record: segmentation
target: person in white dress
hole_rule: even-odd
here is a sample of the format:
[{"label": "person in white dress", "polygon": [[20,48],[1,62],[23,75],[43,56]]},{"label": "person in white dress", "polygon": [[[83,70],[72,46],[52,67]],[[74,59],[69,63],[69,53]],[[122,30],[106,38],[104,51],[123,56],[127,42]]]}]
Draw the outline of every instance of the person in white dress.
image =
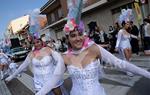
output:
[{"label": "person in white dress", "polygon": [[[10,81],[18,75],[16,74],[18,74],[28,67],[31,69],[34,76],[33,78],[35,90],[35,93],[38,93],[44,86],[47,82],[47,81],[51,81],[51,82],[50,86],[52,90],[46,93],[48,95],[65,95],[67,94],[63,94],[63,92],[60,87],[63,83],[63,73],[65,69],[59,69],[59,68],[64,66],[64,64],[62,60],[62,58],[59,53],[56,52],[51,49],[52,48],[47,47],[43,47],[42,41],[39,39],[34,39],[34,50],[33,50],[30,52],[25,60],[14,73],[5,79],[6,82],[8,82]],[[58,71],[60,70],[61,72]],[[56,81],[57,80],[59,81]]]},{"label": "person in white dress", "polygon": [[[68,51],[63,54],[64,64],[65,64],[68,71],[71,79],[72,79],[72,88],[70,94],[71,95],[106,95],[105,91],[101,84],[100,82],[99,84],[99,79],[101,75],[100,71],[101,71],[99,59],[107,63],[108,64],[112,65],[124,71],[128,71],[133,73],[136,74],[141,75],[150,79],[150,74],[149,72],[134,65],[125,60],[122,60],[116,57],[106,50],[100,46],[96,44],[90,40],[88,38],[84,37],[83,33],[73,21],[72,23],[76,26],[72,26],[75,28],[68,29],[71,31],[66,33],[68,41],[69,41],[68,47],[69,47]],[[47,92],[51,91],[51,81],[49,81],[36,95],[46,95]],[[64,68],[66,67],[62,66],[59,72],[63,72],[62,70],[66,69]]]},{"label": "person in white dress", "polygon": [[8,68],[9,70],[8,66],[9,68],[10,58],[2,51],[4,50],[0,49],[0,69],[1,79],[4,79],[5,75],[9,74],[8,73]]},{"label": "person in white dress", "polygon": [[[117,38],[116,47],[116,51],[118,51],[120,55],[123,60],[130,61],[132,55],[132,51],[130,41],[131,38],[135,38],[138,39],[138,37],[131,34],[127,32],[130,28],[130,23],[128,20],[127,22],[123,21],[122,24],[123,28],[119,30]],[[133,76],[133,74],[129,72],[126,73],[130,76]]]}]

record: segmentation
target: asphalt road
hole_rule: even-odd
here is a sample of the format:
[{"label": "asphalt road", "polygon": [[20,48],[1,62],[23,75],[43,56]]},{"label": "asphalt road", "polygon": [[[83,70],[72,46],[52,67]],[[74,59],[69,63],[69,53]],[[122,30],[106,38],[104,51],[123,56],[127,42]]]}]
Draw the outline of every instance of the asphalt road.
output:
[{"label": "asphalt road", "polygon": [[[127,94],[128,95],[150,95],[150,79],[144,78],[145,77],[141,78],[139,81],[138,80],[132,88],[131,86],[131,88]],[[150,71],[150,70],[149,69],[149,71]]]}]

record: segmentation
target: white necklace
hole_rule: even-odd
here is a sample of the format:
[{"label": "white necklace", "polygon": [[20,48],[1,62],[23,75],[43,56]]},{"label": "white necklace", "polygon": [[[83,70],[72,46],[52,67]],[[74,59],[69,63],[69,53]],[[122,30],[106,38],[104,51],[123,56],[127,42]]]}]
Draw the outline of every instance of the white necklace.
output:
[{"label": "white necklace", "polygon": [[82,47],[82,48],[78,50],[73,50],[72,48],[71,54],[78,55],[87,48]]}]

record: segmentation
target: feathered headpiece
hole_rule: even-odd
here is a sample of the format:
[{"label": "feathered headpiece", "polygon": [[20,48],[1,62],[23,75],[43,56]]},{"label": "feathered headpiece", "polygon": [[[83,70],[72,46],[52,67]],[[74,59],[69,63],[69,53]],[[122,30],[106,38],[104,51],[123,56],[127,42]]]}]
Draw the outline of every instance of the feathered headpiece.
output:
[{"label": "feathered headpiece", "polygon": [[81,32],[85,31],[84,30],[84,25],[82,21],[81,20],[81,15],[83,3],[83,0],[67,0],[68,8],[69,9],[67,18],[67,22],[64,27],[64,30],[66,34],[69,34],[71,30],[72,31],[76,28]]},{"label": "feathered headpiece", "polygon": [[129,21],[133,21],[134,17],[132,9],[129,9],[125,10],[127,9],[123,9],[122,8],[121,13],[119,17],[119,22],[122,23],[123,21],[128,22]]}]

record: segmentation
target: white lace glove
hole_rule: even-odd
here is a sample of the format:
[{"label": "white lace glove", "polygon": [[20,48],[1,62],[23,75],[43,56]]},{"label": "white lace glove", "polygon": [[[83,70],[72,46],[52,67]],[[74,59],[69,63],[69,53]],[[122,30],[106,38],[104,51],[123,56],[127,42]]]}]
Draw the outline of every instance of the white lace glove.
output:
[{"label": "white lace glove", "polygon": [[99,46],[98,45],[100,52],[102,61],[103,61],[110,64],[111,65],[123,70],[126,71],[132,72],[132,73],[140,75],[146,77],[150,79],[150,72],[147,71],[139,67],[137,67],[137,66],[132,64],[127,61],[122,60],[113,55],[109,52],[103,48]]}]

